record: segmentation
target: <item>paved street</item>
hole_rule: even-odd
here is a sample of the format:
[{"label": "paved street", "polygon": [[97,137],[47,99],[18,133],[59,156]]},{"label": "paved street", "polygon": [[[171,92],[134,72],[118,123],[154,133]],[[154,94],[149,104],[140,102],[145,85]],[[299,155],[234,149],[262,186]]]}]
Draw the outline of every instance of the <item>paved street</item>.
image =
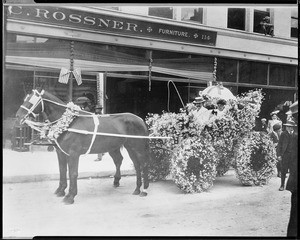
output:
[{"label": "paved street", "polygon": [[[46,151],[46,147],[40,147],[29,152],[19,152],[13,151],[7,148],[3,149],[3,183],[24,182],[34,181],[55,180],[59,179],[59,173],[58,162],[56,152],[50,152]],[[113,176],[115,173],[115,166],[111,157],[107,154],[105,154],[102,161],[95,161],[98,155],[94,154],[82,156],[81,155],[79,163],[79,178],[96,177],[102,177]],[[122,174],[127,175],[131,175],[135,173],[133,164],[127,152],[124,148],[122,152],[124,158],[121,167]]]},{"label": "paved street", "polygon": [[73,205],[64,205],[61,198],[56,197],[53,193],[58,185],[58,180],[23,183],[7,183],[3,185],[3,237],[31,237],[39,235],[56,236],[172,236],[274,236],[285,237],[289,215],[290,205],[290,191],[278,192],[279,178],[273,177],[268,185],[263,187],[247,187],[240,185],[232,169],[225,176],[217,178],[211,191],[198,194],[183,194],[171,180],[152,183],[149,188],[149,195],[143,198],[131,194],[135,187],[135,176],[122,177],[120,188],[112,188],[113,178],[100,178],[82,179],[78,181],[78,194]]}]

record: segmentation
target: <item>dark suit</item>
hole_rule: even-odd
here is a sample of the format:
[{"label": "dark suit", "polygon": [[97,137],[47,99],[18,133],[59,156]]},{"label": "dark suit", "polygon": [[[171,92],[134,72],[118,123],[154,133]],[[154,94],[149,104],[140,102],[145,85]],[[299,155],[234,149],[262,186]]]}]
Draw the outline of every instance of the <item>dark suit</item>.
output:
[{"label": "dark suit", "polygon": [[286,131],[285,131],[281,133],[277,147],[277,156],[282,158],[281,163],[281,186],[283,186],[284,188],[285,182],[285,178],[289,168],[290,168],[290,163],[292,160],[293,144],[294,146],[293,142],[294,134],[290,134]]},{"label": "dark suit", "polygon": [[[281,134],[280,133],[278,137],[278,134],[276,132],[272,131],[273,132],[269,133],[269,135],[274,144],[276,144],[276,150],[277,148],[277,147],[279,140]],[[278,177],[280,177],[281,171],[281,161],[278,161],[276,165]]]}]

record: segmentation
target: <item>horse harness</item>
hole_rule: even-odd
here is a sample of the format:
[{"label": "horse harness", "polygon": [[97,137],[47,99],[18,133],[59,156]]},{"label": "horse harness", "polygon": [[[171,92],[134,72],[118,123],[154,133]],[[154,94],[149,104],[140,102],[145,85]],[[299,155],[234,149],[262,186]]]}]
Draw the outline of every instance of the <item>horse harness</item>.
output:
[{"label": "horse harness", "polygon": [[[33,105],[29,108],[22,105],[20,107],[26,110],[27,114],[22,118],[21,122],[25,123],[35,130],[41,133],[43,128],[48,127],[59,121],[61,118],[56,120],[52,122],[48,121],[44,123],[35,122],[27,119],[31,113],[35,118],[39,115],[33,112],[40,102],[42,107],[42,112],[44,112],[44,100],[64,107],[68,108],[68,105],[64,105],[48,99],[42,98],[43,93],[44,95],[44,90],[42,90],[40,94],[37,90],[33,90],[34,93],[28,101]],[[92,117],[94,124],[94,131],[92,132],[84,130],[69,128],[68,126],[67,131],[77,133],[88,135],[92,135],[91,143],[87,151],[84,155],[89,154],[93,145],[97,135],[111,136],[113,137],[136,138],[161,139],[170,139],[170,137],[155,137],[147,136],[129,135],[121,134],[105,133],[101,133],[97,131],[99,125],[99,121],[98,117],[101,116],[80,109],[83,113],[88,113],[88,115],[84,115],[74,114],[75,116],[79,117]],[[54,141],[59,148],[62,152],[69,156],[69,154],[64,151],[61,147],[57,140],[57,137],[49,138],[50,140]],[[100,117],[105,117],[110,116],[109,114],[105,114]],[[29,96],[28,94],[25,99],[25,102]],[[74,105],[79,108],[75,103]]]}]

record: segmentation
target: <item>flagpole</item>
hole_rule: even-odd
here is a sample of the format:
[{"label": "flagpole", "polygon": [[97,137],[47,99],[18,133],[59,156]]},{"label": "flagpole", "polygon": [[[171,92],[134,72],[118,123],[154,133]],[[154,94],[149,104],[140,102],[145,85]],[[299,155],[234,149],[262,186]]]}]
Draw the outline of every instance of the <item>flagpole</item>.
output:
[{"label": "flagpole", "polygon": [[72,72],[74,67],[74,41],[71,41],[70,46],[70,72],[71,70],[69,85],[69,101],[71,102],[73,99],[73,76]]}]

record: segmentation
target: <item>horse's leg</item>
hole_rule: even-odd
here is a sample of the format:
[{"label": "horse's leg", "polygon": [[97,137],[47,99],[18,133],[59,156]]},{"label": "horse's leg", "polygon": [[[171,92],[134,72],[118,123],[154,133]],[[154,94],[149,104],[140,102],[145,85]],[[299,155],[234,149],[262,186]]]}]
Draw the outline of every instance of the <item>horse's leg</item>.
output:
[{"label": "horse's leg", "polygon": [[137,154],[135,150],[134,150],[129,146],[125,146],[131,159],[133,162],[136,172],[136,177],[137,179],[136,184],[136,188],[133,193],[133,195],[139,195],[140,193],[140,187],[142,186],[141,171],[140,163],[139,163]]},{"label": "horse's leg", "polygon": [[63,201],[67,204],[73,204],[74,202],[74,198],[77,194],[77,186],[78,170],[79,158],[79,154],[71,154],[69,155],[71,156],[67,157],[68,161],[69,173],[69,182],[70,180],[69,189],[69,193],[64,197]]},{"label": "horse's leg", "polygon": [[118,187],[120,186],[119,182],[121,178],[121,174],[120,169],[122,163],[123,157],[120,151],[120,149],[117,149],[117,150],[109,152],[109,153],[113,160],[115,164],[116,168],[116,172],[114,176],[114,181],[113,183],[114,187]]},{"label": "horse's leg", "polygon": [[[149,186],[148,170],[149,168],[149,153],[150,155],[149,149],[149,145],[148,145],[144,147],[146,148],[140,151],[141,156],[140,160],[142,161],[142,167],[141,165],[143,172],[143,178],[144,188],[141,193],[140,196],[147,196],[147,189]],[[147,142],[146,143],[147,145]]]},{"label": "horse's leg", "polygon": [[144,189],[141,191],[140,196],[147,196],[147,189],[149,186],[148,172],[149,164],[149,153],[150,155],[149,146],[149,140],[147,139],[141,141],[143,141],[144,142],[140,142],[142,146],[138,148],[136,148],[137,156],[138,156],[138,160],[140,163],[141,169],[143,173],[143,177]]},{"label": "horse's leg", "polygon": [[65,195],[65,190],[67,187],[67,161],[66,157],[67,157],[63,152],[58,149],[56,150],[58,159],[59,166],[60,178],[59,183],[59,187],[56,189],[55,194],[59,197],[61,197]]}]

